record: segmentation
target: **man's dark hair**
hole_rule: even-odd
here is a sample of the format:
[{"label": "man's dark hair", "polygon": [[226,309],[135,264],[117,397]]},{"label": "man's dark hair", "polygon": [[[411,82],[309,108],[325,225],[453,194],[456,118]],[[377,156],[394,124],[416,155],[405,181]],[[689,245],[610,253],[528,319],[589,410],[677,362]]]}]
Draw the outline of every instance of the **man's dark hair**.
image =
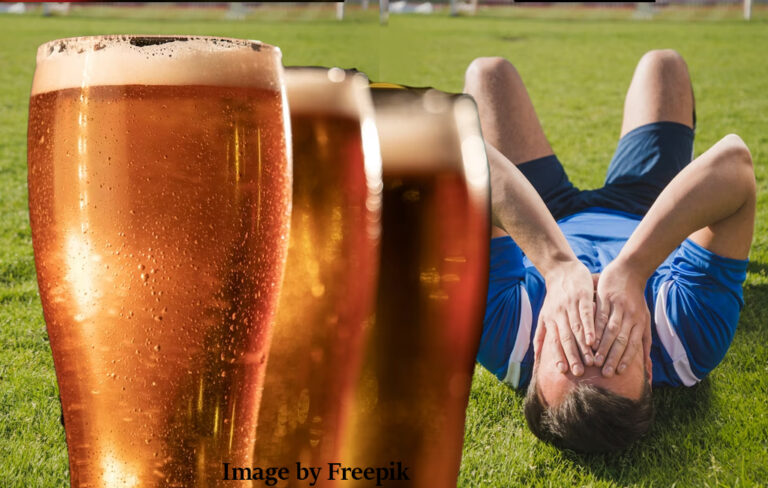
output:
[{"label": "man's dark hair", "polygon": [[590,453],[614,451],[623,449],[647,432],[653,422],[654,412],[649,378],[646,371],[642,395],[637,401],[616,394],[604,388],[584,383],[578,385],[570,391],[558,406],[549,408],[537,392],[535,371],[524,401],[524,412],[530,430],[540,439],[562,449],[569,449],[583,453]]}]

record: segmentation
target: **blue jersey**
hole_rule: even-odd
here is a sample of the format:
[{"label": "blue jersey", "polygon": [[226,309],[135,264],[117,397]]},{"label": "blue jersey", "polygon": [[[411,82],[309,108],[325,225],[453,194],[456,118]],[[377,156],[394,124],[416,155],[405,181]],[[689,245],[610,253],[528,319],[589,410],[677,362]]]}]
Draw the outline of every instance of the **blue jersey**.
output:
[{"label": "blue jersey", "polygon": [[[653,385],[692,386],[706,376],[723,358],[732,340],[743,303],[742,285],[746,277],[747,261],[721,257],[686,239],[659,267],[647,282],[645,294],[651,317],[652,342]],[[510,237],[500,237],[491,240],[489,289],[478,361],[498,378],[513,387],[524,388],[529,383],[534,360],[532,342],[545,291],[544,279]],[[640,217],[614,210],[591,208],[560,220],[558,224],[579,260],[593,273],[599,273],[616,257],[640,221]]]}]

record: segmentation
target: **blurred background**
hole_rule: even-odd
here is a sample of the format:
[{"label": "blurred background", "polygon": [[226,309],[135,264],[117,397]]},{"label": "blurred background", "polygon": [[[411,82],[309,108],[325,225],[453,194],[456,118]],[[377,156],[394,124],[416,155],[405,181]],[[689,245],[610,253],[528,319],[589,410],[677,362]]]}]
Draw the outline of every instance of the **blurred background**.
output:
[{"label": "blurred background", "polygon": [[356,20],[373,16],[385,23],[387,13],[396,14],[405,13],[463,15],[508,15],[514,17],[532,17],[552,18],[573,16],[577,18],[661,19],[727,19],[759,17],[766,15],[767,0],[663,0],[651,3],[645,2],[574,2],[567,5],[557,2],[514,2],[510,0],[437,0],[421,2],[378,0],[347,0],[343,2],[306,1],[302,2],[65,2],[18,3],[6,2],[0,6],[0,12],[21,13],[32,12],[44,15],[69,15],[95,17],[157,18],[180,19],[217,19],[246,20],[251,18],[292,19],[350,18]]}]

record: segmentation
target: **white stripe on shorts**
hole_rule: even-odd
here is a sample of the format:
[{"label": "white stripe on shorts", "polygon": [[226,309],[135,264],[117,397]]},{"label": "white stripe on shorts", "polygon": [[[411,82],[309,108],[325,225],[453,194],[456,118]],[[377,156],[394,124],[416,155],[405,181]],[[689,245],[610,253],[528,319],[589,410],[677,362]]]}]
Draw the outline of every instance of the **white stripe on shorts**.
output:
[{"label": "white stripe on shorts", "polygon": [[672,281],[667,281],[660,286],[656,299],[655,312],[654,316],[656,329],[659,338],[668,355],[672,359],[674,368],[677,374],[685,386],[692,386],[701,380],[693,374],[686,351],[679,337],[669,321],[666,310],[666,305],[667,297]]},{"label": "white stripe on shorts", "polygon": [[532,328],[532,309],[529,296],[524,286],[520,283],[520,316],[517,334],[514,347],[509,359],[507,373],[503,382],[515,388],[519,385],[521,368],[520,364],[525,356],[530,345],[530,336]]}]

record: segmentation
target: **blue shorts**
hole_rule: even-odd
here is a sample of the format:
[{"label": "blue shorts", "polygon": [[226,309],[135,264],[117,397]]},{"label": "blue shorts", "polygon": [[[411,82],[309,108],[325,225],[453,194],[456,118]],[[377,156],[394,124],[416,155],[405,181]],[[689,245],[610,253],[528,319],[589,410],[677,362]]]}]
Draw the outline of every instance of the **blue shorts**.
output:
[{"label": "blue shorts", "polygon": [[556,220],[592,207],[599,207],[617,210],[643,216],[666,186],[692,159],[694,132],[692,128],[676,122],[656,122],[635,128],[621,138],[609,166],[603,187],[595,190],[579,190],[569,180],[559,160],[554,154],[521,164],[517,166],[537,190]]}]

